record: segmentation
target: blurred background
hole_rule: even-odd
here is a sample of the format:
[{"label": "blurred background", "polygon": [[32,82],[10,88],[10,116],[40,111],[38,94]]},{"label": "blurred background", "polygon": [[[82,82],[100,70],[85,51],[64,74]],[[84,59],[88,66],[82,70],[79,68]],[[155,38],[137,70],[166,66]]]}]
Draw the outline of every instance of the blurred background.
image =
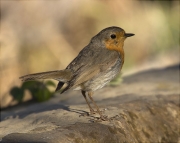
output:
[{"label": "blurred background", "polygon": [[[3,108],[17,104],[13,99],[10,93],[11,89],[16,86],[21,86],[22,83],[19,79],[20,76],[32,73],[54,70],[64,69],[77,55],[80,50],[89,43],[90,39],[100,31],[105,28],[111,26],[117,26],[122,28],[127,32],[134,33],[135,36],[126,40],[124,48],[125,50],[125,63],[122,71],[122,75],[130,74],[141,70],[145,70],[153,68],[158,68],[179,63],[179,1],[156,1],[114,0],[115,1],[109,0],[102,1],[94,0],[78,0],[78,2],[74,0],[69,1],[65,0],[49,0],[19,1],[10,0],[6,1],[1,1],[1,12],[0,27],[1,25],[0,41],[1,45],[0,50],[0,95],[1,101],[0,106]],[[32,99],[27,92],[22,100],[25,101]]]}]

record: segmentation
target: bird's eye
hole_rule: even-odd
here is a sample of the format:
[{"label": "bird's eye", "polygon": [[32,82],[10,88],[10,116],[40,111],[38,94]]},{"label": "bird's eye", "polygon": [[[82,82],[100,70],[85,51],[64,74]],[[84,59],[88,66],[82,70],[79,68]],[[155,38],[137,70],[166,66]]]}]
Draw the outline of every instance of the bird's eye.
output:
[{"label": "bird's eye", "polygon": [[113,39],[117,38],[116,37],[115,33],[114,35],[113,33],[110,37]]}]

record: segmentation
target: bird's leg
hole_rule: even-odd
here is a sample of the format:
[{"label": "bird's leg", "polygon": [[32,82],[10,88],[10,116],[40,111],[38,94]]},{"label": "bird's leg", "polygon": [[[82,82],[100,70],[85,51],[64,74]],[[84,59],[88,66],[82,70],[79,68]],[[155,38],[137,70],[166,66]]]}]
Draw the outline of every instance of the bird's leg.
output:
[{"label": "bird's leg", "polygon": [[86,96],[86,92],[85,91],[81,91],[84,98],[85,98],[86,102],[87,103],[90,110],[90,114],[94,114],[95,112],[91,106]]},{"label": "bird's leg", "polygon": [[102,113],[99,109],[99,108],[95,102],[92,97],[93,93],[94,92],[88,92],[88,95],[90,99],[96,108],[98,113],[99,113],[100,117],[100,119],[104,121],[108,120],[108,118],[107,117],[102,115]]}]

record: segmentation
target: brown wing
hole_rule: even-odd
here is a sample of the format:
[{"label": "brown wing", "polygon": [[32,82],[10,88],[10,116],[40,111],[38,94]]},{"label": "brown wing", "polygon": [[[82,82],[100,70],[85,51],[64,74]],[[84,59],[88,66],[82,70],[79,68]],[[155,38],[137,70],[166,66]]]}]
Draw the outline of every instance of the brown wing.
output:
[{"label": "brown wing", "polygon": [[68,85],[62,92],[66,91],[67,90],[72,87],[75,87],[86,81],[90,80],[91,79],[98,74],[102,72],[107,70],[114,65],[119,58],[119,53],[115,51],[111,51],[105,48],[93,47],[85,47],[74,60],[70,63],[66,69],[71,69],[72,73],[73,71],[73,76]]}]

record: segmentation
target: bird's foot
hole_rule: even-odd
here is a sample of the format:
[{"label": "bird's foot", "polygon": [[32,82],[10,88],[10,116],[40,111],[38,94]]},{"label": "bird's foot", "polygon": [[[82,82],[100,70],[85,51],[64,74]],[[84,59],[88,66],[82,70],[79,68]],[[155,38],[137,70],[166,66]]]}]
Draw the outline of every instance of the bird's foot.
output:
[{"label": "bird's foot", "polygon": [[95,111],[92,109],[90,109],[90,112],[86,112],[81,114],[79,117],[82,116],[89,116],[97,113],[97,111]]},{"label": "bird's foot", "polygon": [[96,111],[92,110],[90,110],[90,115],[97,114],[102,114],[108,109],[105,108],[101,110],[100,111],[99,113],[96,109]]},{"label": "bird's foot", "polygon": [[89,115],[92,115],[97,113],[97,111],[95,111],[92,109],[90,109]]},{"label": "bird's foot", "polygon": [[94,122],[100,122],[105,121],[109,121],[109,120],[108,116],[102,115],[99,117],[94,117],[93,123]]},{"label": "bird's foot", "polygon": [[[79,116],[88,116],[96,114],[99,114],[99,112],[92,109],[90,109],[90,112],[83,113]],[[104,113],[106,109],[102,109],[100,112],[100,114],[103,114]]]}]

